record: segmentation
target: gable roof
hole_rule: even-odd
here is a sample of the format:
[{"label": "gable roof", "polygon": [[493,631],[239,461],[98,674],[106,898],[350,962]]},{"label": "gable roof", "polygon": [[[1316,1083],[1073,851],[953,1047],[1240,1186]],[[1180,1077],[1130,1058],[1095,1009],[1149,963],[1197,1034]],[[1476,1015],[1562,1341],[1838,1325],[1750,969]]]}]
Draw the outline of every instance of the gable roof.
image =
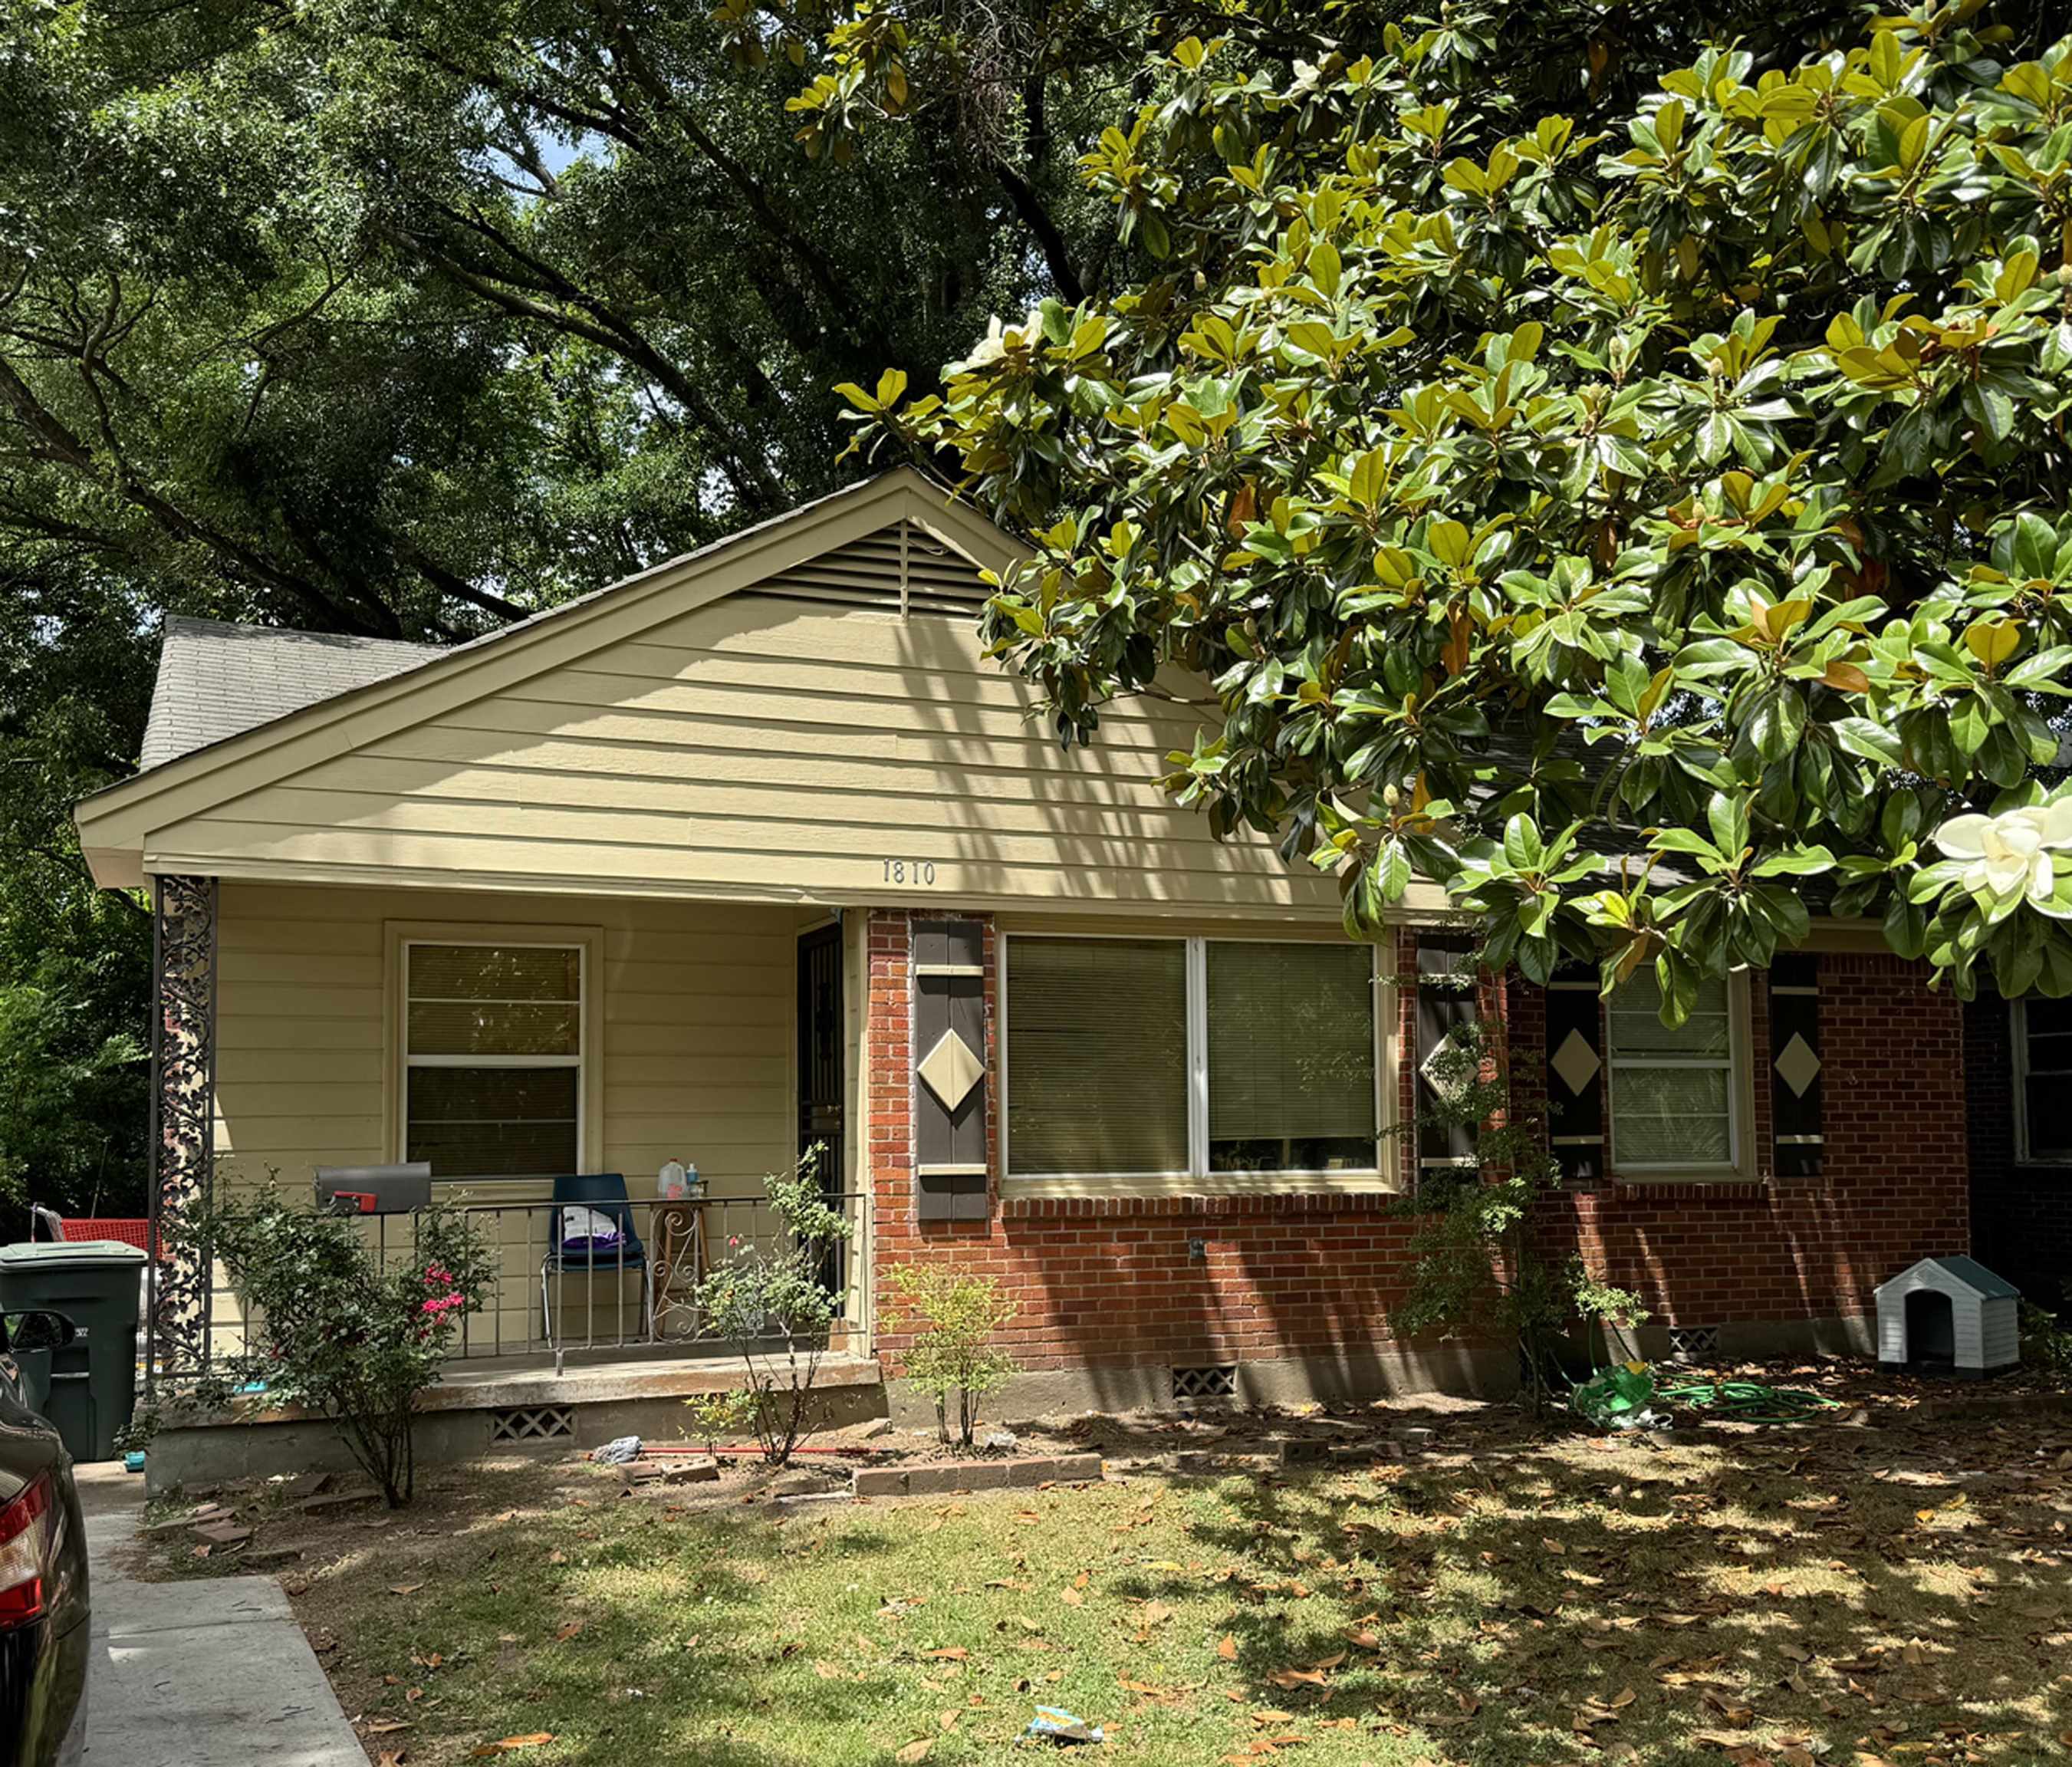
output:
[{"label": "gable roof", "polygon": [[1903,1286],[1923,1286],[1938,1275],[1971,1289],[1979,1296],[1988,1299],[2019,1298],[2020,1291],[2010,1283],[1967,1255],[1951,1255],[1924,1258],[1877,1288],[1877,1294]]},{"label": "gable roof", "polygon": [[363,641],[279,632],[278,647],[236,626],[196,635],[196,655],[177,663],[183,678],[228,680],[224,653],[233,644],[252,643],[244,656],[294,656],[298,683],[319,676],[327,691],[277,709],[296,690],[281,685],[257,717],[212,692],[204,707],[181,685],[169,684],[158,741],[165,758],[76,804],[73,816],[94,878],[105,888],[134,886],[145,879],[144,845],[152,831],[621,639],[676,614],[768,581],[831,551],[905,521],[980,569],[1001,570],[1022,554],[1020,548],[977,511],[911,467],[897,467],[613,584],[455,647],[397,646],[379,655]]},{"label": "gable roof", "polygon": [[438,646],[372,638],[314,633],[169,614],[138,764],[145,771],[352,689],[387,678],[443,653]]}]

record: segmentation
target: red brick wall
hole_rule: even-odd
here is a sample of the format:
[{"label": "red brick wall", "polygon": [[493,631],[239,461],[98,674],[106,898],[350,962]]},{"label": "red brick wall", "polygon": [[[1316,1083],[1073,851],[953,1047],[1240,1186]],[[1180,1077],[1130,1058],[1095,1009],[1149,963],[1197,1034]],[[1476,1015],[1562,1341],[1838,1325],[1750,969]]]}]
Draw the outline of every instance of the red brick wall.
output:
[{"label": "red brick wall", "polygon": [[[894,1364],[906,1340],[890,1329],[886,1278],[900,1264],[939,1257],[1000,1280],[1022,1309],[1004,1342],[1026,1368],[1205,1363],[1368,1351],[1388,1338],[1388,1312],[1403,1296],[1412,1221],[1384,1197],[1335,1195],[1216,1198],[1002,1198],[995,1086],[989,1088],[992,1206],[985,1223],[917,1223],[913,1206],[908,914],[878,910],[869,922],[869,1134],[880,1352]],[[1819,1177],[1779,1181],[1769,1175],[1768,1009],[1760,978],[1753,991],[1757,1145],[1766,1151],[1756,1182],[1725,1186],[1606,1185],[1562,1198],[1554,1238],[1580,1247],[1598,1275],[1639,1290],[1665,1323],[1808,1320],[1868,1313],[1873,1285],[1918,1255],[1967,1246],[1961,1017],[1947,994],[1929,994],[1914,970],[1889,958],[1829,955],[1821,960],[1826,1159]],[[1540,995],[1519,982],[1506,990],[1509,1040],[1519,1054],[1520,1104],[1536,1095]],[[1408,987],[1400,995],[1398,1120],[1409,1114],[1415,1006]],[[987,923],[989,1072],[998,1075],[991,922]],[[1404,935],[1394,964],[1400,979],[1414,972],[1414,949]]]},{"label": "red brick wall", "polygon": [[[909,1038],[908,915],[881,910],[870,918],[869,1054],[877,1315],[882,1325],[892,1317],[886,1278],[900,1264],[939,1256],[1001,1281],[1022,1309],[1002,1341],[1029,1370],[1106,1364],[1208,1363],[1369,1348],[1387,1333],[1386,1311],[1401,1296],[1404,1251],[1415,1224],[1386,1214],[1387,1197],[1001,1199],[997,1114],[991,1136],[993,1210],[987,1223],[919,1223],[914,1218],[910,1113],[913,1063]],[[991,923],[987,925],[989,1071],[998,1075]],[[894,1362],[907,1340],[897,1331],[879,1329],[878,1350]],[[1190,1258],[1190,1241],[1202,1241],[1202,1261]],[[997,1087],[989,1090],[989,1112],[997,1112]]]},{"label": "red brick wall", "polygon": [[[1864,1317],[1873,1313],[1875,1285],[1922,1255],[1970,1247],[1962,1013],[1950,994],[1926,988],[1925,970],[1885,955],[1823,954],[1818,961],[1823,1073],[1823,1170],[1815,1177],[1778,1178],[1771,1156],[1768,998],[1764,977],[1752,979],[1752,1065],[1755,1079],[1755,1181],[1741,1184],[1607,1183],[1569,1191],[1562,1237],[1578,1247],[1595,1275],[1639,1292],[1660,1323],[1698,1325]],[[1528,1013],[1538,997],[1519,984],[1511,997]],[[1514,1029],[1520,1047],[1532,1046],[1521,1022]]]}]

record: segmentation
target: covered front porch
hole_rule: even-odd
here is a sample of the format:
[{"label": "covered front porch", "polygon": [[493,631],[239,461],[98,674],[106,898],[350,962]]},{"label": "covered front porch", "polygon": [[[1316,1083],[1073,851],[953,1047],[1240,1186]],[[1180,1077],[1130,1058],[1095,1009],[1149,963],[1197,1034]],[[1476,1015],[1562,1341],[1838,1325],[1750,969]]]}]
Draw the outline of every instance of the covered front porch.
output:
[{"label": "covered front porch", "polygon": [[[764,1200],[764,1181],[817,1146],[820,1181],[850,1231],[824,1272],[838,1305],[830,1353],[864,1356],[870,1348],[870,1227],[850,1106],[861,1017],[847,981],[861,936],[857,918],[794,905],[577,894],[348,887],[169,876],[154,880],[159,996],[154,1059],[158,1164],[153,1205],[162,1229],[194,1207],[204,1186],[278,1186],[314,1201],[319,1183],[372,1202],[362,1227],[384,1260],[409,1255],[417,1200],[462,1210],[495,1249],[499,1278],[490,1303],[466,1321],[458,1353],[463,1370],[505,1375],[611,1362],[646,1366],[724,1354],[697,1305],[697,1282],[713,1268],[777,1247],[783,1232]],[[178,1375],[238,1344],[240,1309],[220,1276],[182,1261],[176,1231],[171,1261],[160,1268],[146,1337],[154,1375]],[[385,1186],[335,1173],[405,1162],[430,1166],[430,1185]],[[658,1195],[658,1173],[672,1161],[697,1171],[687,1195]]]}]

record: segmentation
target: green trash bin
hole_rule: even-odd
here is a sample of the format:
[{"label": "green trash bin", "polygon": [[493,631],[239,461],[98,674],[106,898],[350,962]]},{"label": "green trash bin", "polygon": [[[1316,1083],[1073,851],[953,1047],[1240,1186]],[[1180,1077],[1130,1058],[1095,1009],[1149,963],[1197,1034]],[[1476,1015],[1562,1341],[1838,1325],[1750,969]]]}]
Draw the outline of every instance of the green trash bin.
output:
[{"label": "green trash bin", "polygon": [[51,1354],[47,1403],[42,1408],[77,1461],[103,1461],[116,1456],[116,1436],[131,1420],[135,1401],[140,1286],[146,1255],[142,1249],[114,1240],[0,1245],[0,1313],[9,1314],[47,1309],[69,1317],[78,1333],[70,1345]]}]

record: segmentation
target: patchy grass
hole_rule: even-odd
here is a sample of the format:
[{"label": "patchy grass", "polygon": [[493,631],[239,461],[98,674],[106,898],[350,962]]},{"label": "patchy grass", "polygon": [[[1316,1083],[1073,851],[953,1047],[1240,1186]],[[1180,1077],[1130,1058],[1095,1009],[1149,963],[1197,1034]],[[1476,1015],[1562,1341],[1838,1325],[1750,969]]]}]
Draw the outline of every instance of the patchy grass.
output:
[{"label": "patchy grass", "polygon": [[617,1482],[582,1469],[531,1468],[442,1482],[423,1514],[338,1519],[290,1587],[372,1755],[436,1767],[507,1736],[552,1736],[511,1757],[522,1766],[687,1761],[708,1767],[833,1767],[997,1761],[1039,1703],[1065,1706],[1108,1729],[1105,1756],[1156,1767],[1293,1755],[1305,1767],[1562,1767],[1564,1763],[2033,1763],[2065,1757],[2072,1690],[2072,1416],[2041,1406],[1960,1421],[1879,1414],[1881,1428],[1708,1431],[1674,1443],[1530,1436],[1506,1413],[1447,1420],[1445,1453],[1420,1463],[1193,1481],[1137,1475],[1102,1487],[866,1505],[686,1506],[675,1492],[619,1498]]}]

